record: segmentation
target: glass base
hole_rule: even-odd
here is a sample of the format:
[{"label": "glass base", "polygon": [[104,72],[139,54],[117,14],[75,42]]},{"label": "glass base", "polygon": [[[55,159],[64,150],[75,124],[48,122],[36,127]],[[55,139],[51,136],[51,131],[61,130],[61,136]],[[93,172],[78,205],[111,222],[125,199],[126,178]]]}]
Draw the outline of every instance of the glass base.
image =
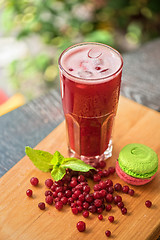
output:
[{"label": "glass base", "polygon": [[112,140],[110,140],[108,146],[108,147],[104,153],[103,154],[89,157],[81,155],[78,155],[75,151],[70,148],[68,150],[70,158],[71,157],[77,158],[82,160],[88,164],[92,165],[98,163],[100,161],[105,160],[111,157],[112,155],[112,148],[113,150]]}]

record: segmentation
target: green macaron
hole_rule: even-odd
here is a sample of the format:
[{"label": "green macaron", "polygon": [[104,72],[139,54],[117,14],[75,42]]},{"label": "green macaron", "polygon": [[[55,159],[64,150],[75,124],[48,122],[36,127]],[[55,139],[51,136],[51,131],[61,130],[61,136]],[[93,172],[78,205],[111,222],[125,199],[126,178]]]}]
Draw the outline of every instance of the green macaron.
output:
[{"label": "green macaron", "polygon": [[157,171],[158,167],[158,157],[155,151],[152,150],[152,149],[145,145],[136,143],[132,143],[134,144],[129,144],[124,147],[120,152],[118,160],[120,168],[127,174],[133,177],[144,179],[145,178],[149,178],[153,176]]}]

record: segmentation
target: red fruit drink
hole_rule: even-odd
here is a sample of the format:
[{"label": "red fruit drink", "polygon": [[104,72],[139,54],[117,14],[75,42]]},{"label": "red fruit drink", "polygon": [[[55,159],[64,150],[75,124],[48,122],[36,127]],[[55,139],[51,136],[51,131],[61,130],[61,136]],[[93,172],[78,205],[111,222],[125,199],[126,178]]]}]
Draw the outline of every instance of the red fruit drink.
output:
[{"label": "red fruit drink", "polygon": [[117,110],[120,88],[122,69],[123,61],[121,55],[115,50],[107,45],[96,43],[83,43],[72,46],[64,51],[61,55],[59,60],[61,91],[62,103],[66,121],[68,140],[68,144],[70,156],[79,158],[90,164],[112,156],[112,147],[111,138],[113,122]]}]

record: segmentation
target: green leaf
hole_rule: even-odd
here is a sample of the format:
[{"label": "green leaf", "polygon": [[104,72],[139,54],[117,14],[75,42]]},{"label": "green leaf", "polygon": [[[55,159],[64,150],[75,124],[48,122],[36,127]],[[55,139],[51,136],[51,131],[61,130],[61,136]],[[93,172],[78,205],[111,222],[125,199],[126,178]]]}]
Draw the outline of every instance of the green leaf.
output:
[{"label": "green leaf", "polygon": [[53,155],[48,152],[40,150],[37,150],[33,149],[28,146],[26,146],[25,150],[26,154],[37,168],[42,171],[45,172],[50,172],[52,168],[52,167],[51,163],[50,163],[53,158]]},{"label": "green leaf", "polygon": [[64,158],[57,150],[52,157],[52,159],[50,163],[51,164],[55,166],[60,166],[64,159]]},{"label": "green leaf", "polygon": [[61,165],[61,167],[66,169],[67,168],[72,169],[74,171],[88,172],[90,169],[94,169],[95,171],[95,168],[90,165],[89,165],[85,163],[81,160],[74,158],[65,158],[64,162]]},{"label": "green leaf", "polygon": [[58,167],[54,168],[51,172],[51,176],[55,179],[53,180],[57,181],[63,178],[63,176],[66,174],[66,170],[64,168],[60,167]]}]

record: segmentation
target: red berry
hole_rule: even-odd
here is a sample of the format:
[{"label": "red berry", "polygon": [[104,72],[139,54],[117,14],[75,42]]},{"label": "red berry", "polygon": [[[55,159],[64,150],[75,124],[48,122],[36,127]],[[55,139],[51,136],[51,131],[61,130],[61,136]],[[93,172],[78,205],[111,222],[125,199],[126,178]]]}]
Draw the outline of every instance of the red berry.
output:
[{"label": "red berry", "polygon": [[109,216],[108,219],[110,222],[114,222],[114,216]]},{"label": "red berry", "polygon": [[39,182],[38,178],[34,177],[33,176],[30,180],[30,182],[33,186],[37,186]]},{"label": "red berry", "polygon": [[85,177],[83,175],[79,175],[78,178],[78,182],[84,182],[85,181]]},{"label": "red berry", "polygon": [[52,196],[53,194],[50,190],[46,190],[48,191],[45,191],[45,196],[49,196],[48,195]]},{"label": "red berry", "polygon": [[75,179],[73,179],[70,183],[70,187],[74,188],[77,184],[77,180]]},{"label": "red berry", "polygon": [[83,190],[85,193],[89,193],[90,191],[90,187],[88,185],[84,185],[86,186],[83,186]]},{"label": "red berry", "polygon": [[122,197],[118,195],[117,194],[114,198],[114,203],[117,204],[117,203],[122,201]]},{"label": "red berry", "polygon": [[92,205],[88,207],[88,209],[91,213],[95,213],[96,211],[97,210],[95,205]]},{"label": "red berry", "polygon": [[50,189],[53,191],[55,191],[55,190],[57,186],[56,185],[52,185]]},{"label": "red berry", "polygon": [[101,188],[99,184],[95,184],[93,188],[95,190],[93,191],[97,191],[101,190]]},{"label": "red berry", "polygon": [[133,189],[129,189],[128,193],[131,197],[132,196],[134,195],[134,190]]},{"label": "red berry", "polygon": [[76,201],[77,206],[82,206],[83,202],[79,200]]},{"label": "red berry", "polygon": [[38,207],[42,210],[46,209],[45,208],[45,203],[44,202],[40,202],[38,205]]},{"label": "red berry", "polygon": [[49,195],[47,196],[46,196],[45,200],[47,204],[52,205],[53,203],[53,197]]},{"label": "red berry", "polygon": [[69,71],[73,71],[73,68],[69,68]]},{"label": "red berry", "polygon": [[63,207],[63,203],[61,201],[57,201],[55,204],[55,206],[57,210],[61,210]]},{"label": "red berry", "polygon": [[63,191],[63,187],[61,186],[57,186],[59,187],[56,187],[55,191],[58,193]]},{"label": "red berry", "polygon": [[124,206],[121,210],[121,211],[123,215],[127,214],[127,210]]},{"label": "red berry", "polygon": [[100,180],[99,185],[101,188],[102,189],[106,189],[107,187],[107,183],[105,181],[101,181]]},{"label": "red berry", "polygon": [[96,212],[100,214],[101,213],[103,212],[103,208],[102,207],[98,207],[96,210]]},{"label": "red berry", "polygon": [[82,215],[84,216],[82,217],[88,218],[89,217],[89,213],[86,209],[86,211],[84,211]]},{"label": "red berry", "polygon": [[106,201],[110,203],[113,201],[113,195],[109,193],[109,194],[106,195]]},{"label": "red berry", "polygon": [[97,174],[96,173],[93,177],[93,181],[95,182],[99,182],[101,180],[101,176]]},{"label": "red berry", "polygon": [[124,193],[128,193],[129,189],[129,187],[127,186],[123,186],[122,189],[123,194]]},{"label": "red berry", "polygon": [[84,202],[85,198],[86,197],[82,194],[80,194],[78,198],[80,201]]},{"label": "red berry", "polygon": [[68,199],[68,204],[71,205],[71,203],[75,202],[73,201],[75,200],[71,197],[69,198]]},{"label": "red berry", "polygon": [[99,191],[95,191],[97,192],[93,192],[93,197],[94,199],[98,199],[101,198],[101,195]]},{"label": "red berry", "polygon": [[32,191],[33,190],[29,189],[26,191],[26,195],[29,197],[33,196],[32,195]]},{"label": "red berry", "polygon": [[83,202],[83,207],[84,209],[88,209],[89,207],[89,203],[87,202]]},{"label": "red berry", "polygon": [[86,225],[83,221],[79,221],[77,224],[77,228],[79,232],[81,232],[85,231],[86,227]]},{"label": "red berry", "polygon": [[107,193],[107,191],[103,189],[99,191],[100,198],[102,198],[106,197]]},{"label": "red berry", "polygon": [[76,215],[78,214],[78,209],[76,208],[72,208],[72,213]]},{"label": "red berry", "polygon": [[51,187],[53,184],[53,180],[51,179],[47,179],[45,182],[46,187],[51,188]]},{"label": "red berry", "polygon": [[121,191],[122,189],[122,185],[120,183],[116,183],[114,186],[115,191]]},{"label": "red berry", "polygon": [[65,196],[68,198],[71,197],[72,193],[70,190],[66,190],[65,192]]},{"label": "red berry", "polygon": [[100,207],[102,204],[102,200],[100,199],[96,199],[94,200],[94,204],[96,207]]},{"label": "red berry", "polygon": [[104,171],[103,169],[103,177],[108,177],[110,173],[109,171],[105,169]]},{"label": "red berry", "polygon": [[148,199],[145,203],[146,207],[150,208],[152,206],[152,202],[149,200]]},{"label": "red berry", "polygon": [[113,167],[109,167],[108,170],[110,174],[114,174],[115,172],[115,168]]},{"label": "red berry", "polygon": [[55,198],[56,198],[58,193],[57,192],[53,192],[52,196]]},{"label": "red berry", "polygon": [[106,211],[110,211],[112,208],[113,207],[109,204],[110,205],[106,205]]},{"label": "red berry", "polygon": [[105,168],[106,164],[106,161],[103,160],[99,162],[100,167],[101,169]]},{"label": "red berry", "polygon": [[113,186],[113,184],[112,180],[108,179],[106,181],[107,187]]},{"label": "red berry", "polygon": [[77,206],[78,212],[82,212],[83,211],[83,207],[82,206],[78,206],[78,208]]},{"label": "red berry", "polygon": [[94,68],[97,70],[100,70],[102,68],[98,66]]},{"label": "red berry", "polygon": [[99,214],[101,215],[98,215],[98,219],[101,220],[103,220],[103,215]]},{"label": "red berry", "polygon": [[78,205],[74,202],[72,203],[71,204],[71,208],[74,208]]},{"label": "red berry", "polygon": [[105,233],[107,237],[110,237],[111,233],[108,229]]},{"label": "red berry", "polygon": [[111,186],[107,188],[108,193],[112,193],[111,194],[114,192],[114,188]]},{"label": "red berry", "polygon": [[121,201],[122,202],[118,202],[117,205],[119,208],[123,208],[124,207],[124,203]]},{"label": "red berry", "polygon": [[93,202],[93,196],[89,194],[88,193],[85,197],[85,200],[90,203]]},{"label": "red berry", "polygon": [[68,201],[67,197],[64,197],[64,195],[61,199],[61,202],[64,204],[62,205],[66,205]]}]

